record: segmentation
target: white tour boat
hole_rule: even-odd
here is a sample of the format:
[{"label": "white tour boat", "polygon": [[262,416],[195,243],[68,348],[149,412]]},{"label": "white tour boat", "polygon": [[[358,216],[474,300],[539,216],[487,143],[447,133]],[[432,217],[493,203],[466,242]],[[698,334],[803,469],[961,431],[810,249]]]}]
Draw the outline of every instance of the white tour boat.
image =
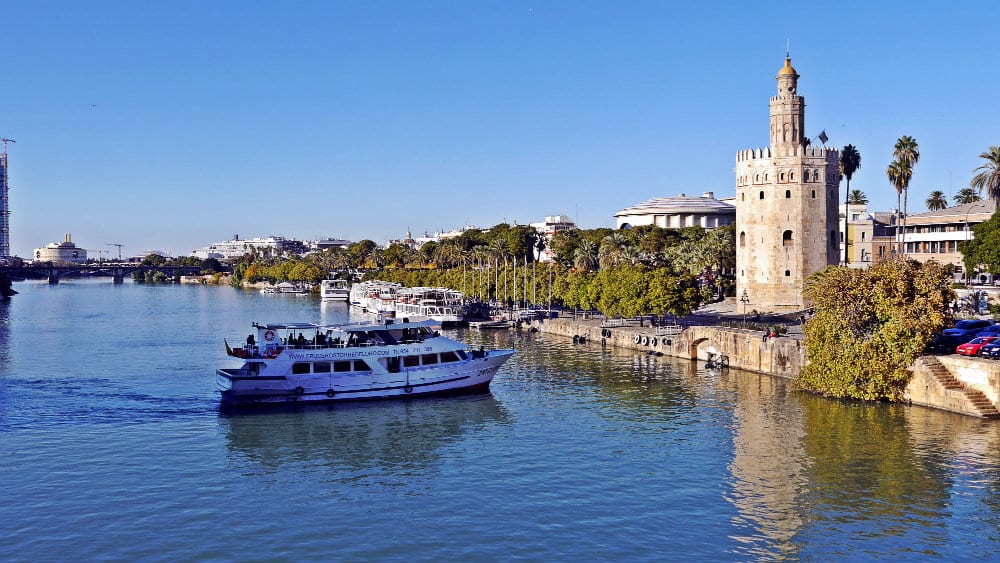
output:
[{"label": "white tour boat", "polygon": [[468,350],[464,344],[441,335],[433,330],[434,320],[413,322],[360,323],[334,326],[302,323],[255,325],[246,345],[235,349],[226,344],[228,355],[244,360],[241,367],[218,369],[216,379],[223,403],[237,405],[386,398],[485,391],[499,368],[513,354],[514,350]]},{"label": "white tour boat", "polygon": [[435,287],[416,287],[412,288],[402,288],[397,291],[395,306],[396,317],[426,317],[436,321],[441,326],[445,328],[463,324],[462,303],[462,293],[451,289]]},{"label": "white tour boat", "polygon": [[401,284],[375,280],[355,284],[351,287],[350,294],[351,304],[359,307],[366,312],[381,318],[392,318],[395,314],[395,304],[397,291],[401,288]]},{"label": "white tour boat", "polygon": [[350,293],[348,280],[340,279],[327,279],[322,281],[320,287],[321,299],[327,301],[333,300],[336,301],[348,301]]}]

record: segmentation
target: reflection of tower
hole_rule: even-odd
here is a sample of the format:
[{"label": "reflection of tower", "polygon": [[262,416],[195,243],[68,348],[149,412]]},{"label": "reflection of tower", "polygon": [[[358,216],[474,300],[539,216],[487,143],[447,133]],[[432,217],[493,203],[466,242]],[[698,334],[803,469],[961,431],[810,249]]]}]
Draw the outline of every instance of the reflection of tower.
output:
[{"label": "reflection of tower", "polygon": [[0,152],[0,258],[5,258],[10,257],[10,230],[9,221],[10,215],[8,195],[7,148],[7,144],[15,141],[4,137],[2,140],[3,145],[2,152]]},{"label": "reflection of tower", "polygon": [[738,152],[736,161],[737,295],[747,292],[749,300],[757,309],[772,310],[800,309],[808,305],[802,296],[805,280],[812,274],[838,261],[839,248],[838,211],[839,175],[839,154],[836,150],[811,146],[805,134],[805,101],[797,92],[797,73],[788,57],[776,77],[779,94],[770,99],[770,146]]}]

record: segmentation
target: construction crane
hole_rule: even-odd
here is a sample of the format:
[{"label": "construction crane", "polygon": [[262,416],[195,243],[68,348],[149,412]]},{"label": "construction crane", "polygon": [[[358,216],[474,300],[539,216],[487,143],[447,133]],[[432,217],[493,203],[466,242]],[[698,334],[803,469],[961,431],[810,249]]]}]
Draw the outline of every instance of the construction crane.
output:
[{"label": "construction crane", "polygon": [[7,144],[17,142],[14,140],[6,137],[1,139],[0,140],[3,144],[3,154],[7,154]]},{"label": "construction crane", "polygon": [[124,244],[118,243],[105,243],[108,245],[117,247],[118,251],[118,261],[121,262],[122,258],[121,252],[123,245]]}]

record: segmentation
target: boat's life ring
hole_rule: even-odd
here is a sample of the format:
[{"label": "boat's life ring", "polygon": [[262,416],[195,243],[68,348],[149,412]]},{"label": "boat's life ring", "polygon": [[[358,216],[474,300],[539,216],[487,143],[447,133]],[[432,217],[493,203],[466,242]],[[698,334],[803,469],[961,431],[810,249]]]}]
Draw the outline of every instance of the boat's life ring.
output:
[{"label": "boat's life ring", "polygon": [[336,392],[331,388],[332,389],[328,389],[326,393],[327,397],[333,398],[336,394]]},{"label": "boat's life ring", "polygon": [[304,394],[304,390],[303,387],[299,386],[294,389],[295,396],[296,395],[300,395]]},{"label": "boat's life ring", "polygon": [[641,340],[641,336],[637,334],[634,338],[634,342],[635,344],[639,344]]},{"label": "boat's life ring", "polygon": [[407,393],[412,393],[413,391],[413,387],[409,385],[408,385],[404,387],[404,392]]},{"label": "boat's life ring", "polygon": [[652,339],[651,337],[650,344],[653,348],[654,347],[657,345],[657,338],[653,337]]},{"label": "boat's life ring", "polygon": [[274,340],[276,336],[275,332],[272,330],[267,330],[264,334],[264,339],[265,341],[270,342],[274,341]]},{"label": "boat's life ring", "polygon": [[642,342],[641,342],[643,346],[648,345],[649,341],[648,337],[647,336],[643,336],[642,338]]}]

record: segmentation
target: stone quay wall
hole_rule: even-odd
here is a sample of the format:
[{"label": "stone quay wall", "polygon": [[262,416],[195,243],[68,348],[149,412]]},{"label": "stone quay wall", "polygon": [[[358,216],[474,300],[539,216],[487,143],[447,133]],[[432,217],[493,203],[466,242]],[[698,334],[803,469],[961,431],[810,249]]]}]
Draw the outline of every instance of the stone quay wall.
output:
[{"label": "stone quay wall", "polygon": [[[644,353],[656,353],[693,360],[707,360],[709,354],[726,354],[729,358],[730,367],[790,379],[797,377],[806,361],[805,342],[801,337],[763,337],[761,332],[721,327],[695,326],[677,329],[631,326],[601,327],[599,320],[547,319],[530,322],[528,326],[541,332]],[[995,407],[1000,406],[1000,361],[954,356],[925,356],[918,359],[911,368],[913,376],[904,393],[904,399],[913,404],[984,418],[997,418]]]},{"label": "stone quay wall", "polygon": [[630,326],[602,328],[599,322],[591,320],[547,319],[530,323],[529,327],[537,328],[540,332],[574,338],[583,337],[586,341],[648,353],[656,353],[694,360],[707,360],[709,354],[722,354],[729,357],[730,367],[792,379],[798,375],[805,360],[804,341],[800,338],[791,338],[782,336],[764,338],[760,331],[701,326],[692,326],[680,330],[666,327]]}]

